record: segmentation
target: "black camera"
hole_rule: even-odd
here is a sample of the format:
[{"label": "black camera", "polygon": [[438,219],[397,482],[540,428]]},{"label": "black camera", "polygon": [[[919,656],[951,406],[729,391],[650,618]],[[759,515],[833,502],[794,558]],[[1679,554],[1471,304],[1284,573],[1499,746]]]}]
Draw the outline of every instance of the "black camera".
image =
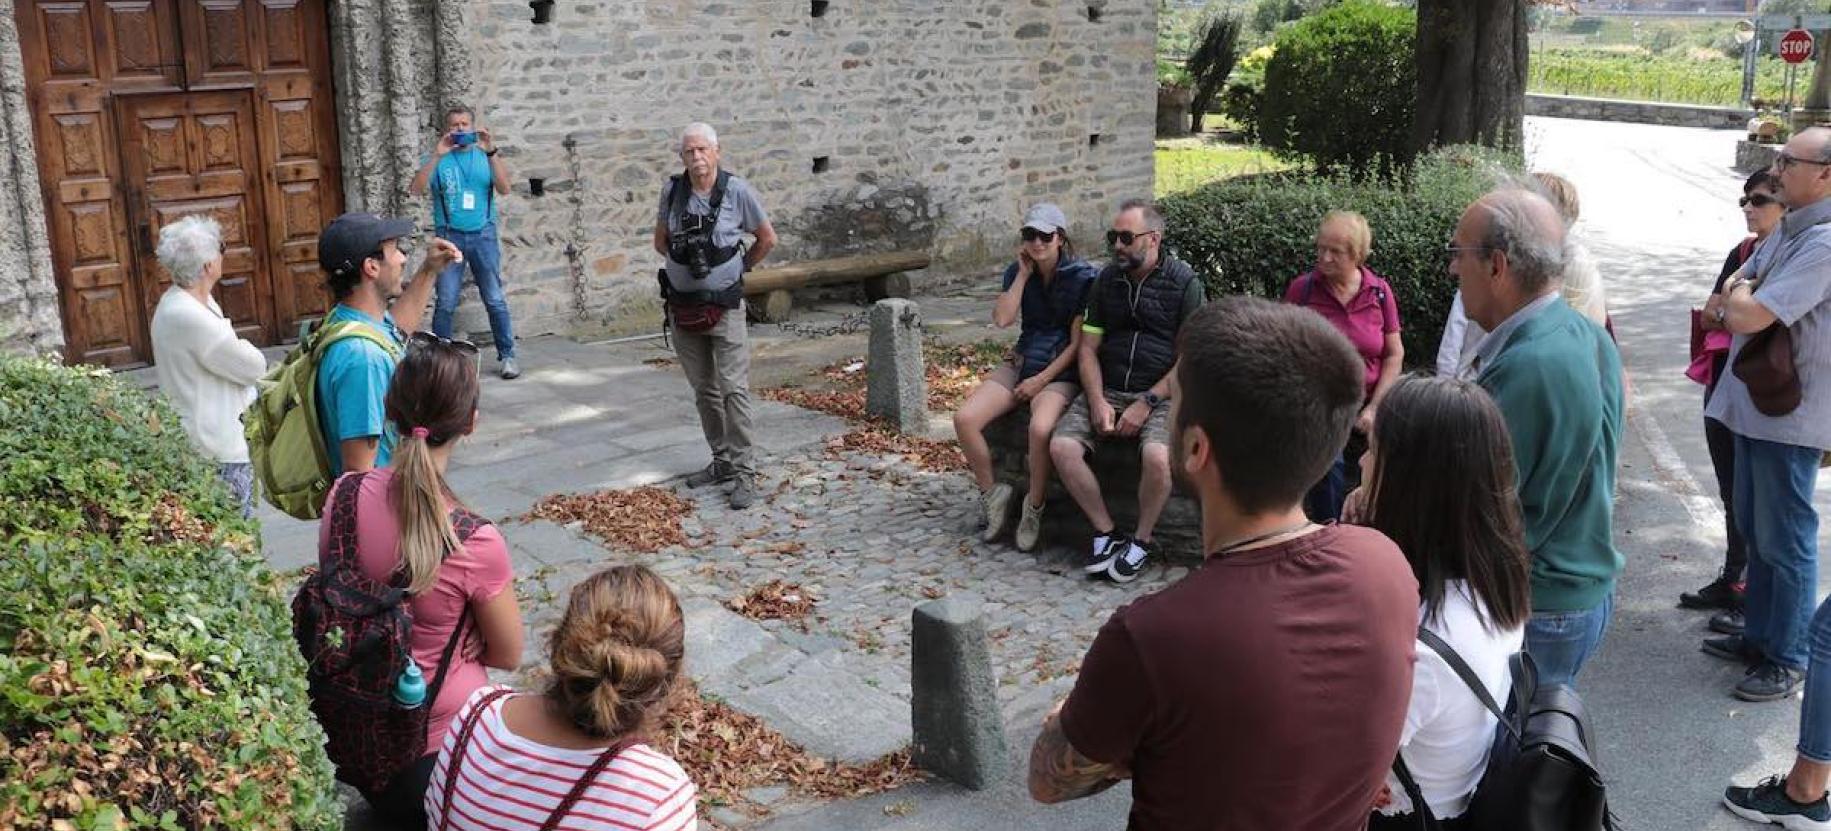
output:
[{"label": "black camera", "polygon": [[681,232],[673,236],[670,255],[677,262],[685,266],[694,280],[705,280],[710,276],[714,267],[707,254],[714,248],[712,234],[716,223],[709,217],[689,213],[683,218]]}]

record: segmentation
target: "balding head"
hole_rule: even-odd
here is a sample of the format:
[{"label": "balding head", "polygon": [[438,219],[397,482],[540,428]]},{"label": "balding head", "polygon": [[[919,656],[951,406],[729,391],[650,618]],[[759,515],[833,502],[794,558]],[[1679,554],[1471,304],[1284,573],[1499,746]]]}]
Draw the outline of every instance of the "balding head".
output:
[{"label": "balding head", "polygon": [[1778,184],[1777,192],[1781,202],[1790,208],[1803,208],[1831,196],[1831,129],[1815,126],[1798,132],[1786,144],[1772,167]]},{"label": "balding head", "polygon": [[1505,255],[1507,274],[1525,297],[1536,298],[1550,288],[1563,274],[1566,258],[1565,249],[1566,231],[1561,215],[1549,200],[1533,191],[1516,187],[1505,187],[1491,192],[1477,201],[1476,206],[1484,212],[1487,224],[1481,236],[1482,244]]}]

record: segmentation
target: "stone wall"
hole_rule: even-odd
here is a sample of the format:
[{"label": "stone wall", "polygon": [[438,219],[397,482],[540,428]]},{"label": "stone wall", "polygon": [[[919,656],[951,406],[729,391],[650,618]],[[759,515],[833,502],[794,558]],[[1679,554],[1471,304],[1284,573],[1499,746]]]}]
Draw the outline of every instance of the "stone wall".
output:
[{"label": "stone wall", "polygon": [[35,152],[31,114],[28,106],[13,0],[0,0],[0,352],[47,354],[63,347],[62,326],[58,311],[58,291],[54,279]]},{"label": "stone wall", "polygon": [[1742,140],[1737,142],[1734,169],[1744,175],[1752,174],[1755,170],[1771,168],[1782,147],[1780,144],[1765,144]]},{"label": "stone wall", "polygon": [[[756,186],[782,239],[770,263],[905,248],[931,249],[937,263],[915,282],[951,275],[982,276],[1015,245],[1015,226],[1029,202],[1057,200],[1074,220],[1075,237],[1090,244],[1118,200],[1151,192],[1155,4],[1142,0],[1015,4],[993,0],[908,0],[712,3],[693,0],[558,3],[550,25],[533,25],[527,2],[470,3],[463,47],[473,79],[467,94],[497,137],[513,176],[514,195],[502,201],[505,266],[519,331],[649,331],[656,325],[651,235],[661,181],[681,166],[674,149],[678,129],[690,121],[706,120],[719,131],[724,165]],[[459,325],[474,331],[488,327],[480,308],[468,303]],[[532,195],[530,179],[540,179],[544,195]]]},{"label": "stone wall", "polygon": [[1529,94],[1526,101],[1526,115],[1537,116],[1720,129],[1745,130],[1754,111],[1745,109],[1645,102],[1566,96]]}]

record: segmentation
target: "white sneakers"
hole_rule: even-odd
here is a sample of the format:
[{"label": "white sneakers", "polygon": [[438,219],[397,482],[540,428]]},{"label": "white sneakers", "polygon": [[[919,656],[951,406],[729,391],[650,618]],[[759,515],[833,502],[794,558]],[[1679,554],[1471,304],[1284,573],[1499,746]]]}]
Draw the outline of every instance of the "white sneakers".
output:
[{"label": "white sneakers", "polygon": [[1004,483],[997,483],[989,490],[985,492],[982,498],[986,522],[982,540],[991,543],[1004,533],[1009,521],[1009,503],[1013,493],[1012,487]]}]

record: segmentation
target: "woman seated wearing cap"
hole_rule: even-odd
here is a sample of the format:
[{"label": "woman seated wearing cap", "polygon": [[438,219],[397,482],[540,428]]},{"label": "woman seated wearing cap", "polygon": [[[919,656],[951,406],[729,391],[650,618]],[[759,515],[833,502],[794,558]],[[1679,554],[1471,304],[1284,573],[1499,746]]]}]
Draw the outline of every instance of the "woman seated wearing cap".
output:
[{"label": "woman seated wearing cap", "polygon": [[1339,519],[1346,494],[1358,484],[1358,459],[1364,449],[1375,411],[1383,395],[1398,377],[1404,361],[1398,307],[1389,283],[1364,265],[1371,250],[1372,233],[1365,217],[1354,211],[1330,211],[1323,219],[1315,239],[1316,267],[1292,280],[1286,290],[1284,302],[1309,308],[1323,316],[1349,339],[1365,365],[1364,400],[1343,455],[1304,500],[1310,519],[1321,523]]},{"label": "woman seated wearing cap", "polygon": [[990,373],[961,406],[953,419],[958,439],[981,492],[986,521],[983,539],[990,542],[1000,536],[1008,525],[1013,487],[995,480],[990,450],[982,432],[990,422],[1027,403],[1030,408],[1028,435],[1029,480],[1015,541],[1021,551],[1033,550],[1039,538],[1044,494],[1050,472],[1049,439],[1058,419],[1079,391],[1073,368],[1081,330],[1081,317],[1097,268],[1075,255],[1066,231],[1067,219],[1058,206],[1040,202],[1026,213],[1016,260],[1004,272],[1003,289],[994,302],[993,321],[1001,329],[1021,320],[1021,331],[1010,359]]}]

